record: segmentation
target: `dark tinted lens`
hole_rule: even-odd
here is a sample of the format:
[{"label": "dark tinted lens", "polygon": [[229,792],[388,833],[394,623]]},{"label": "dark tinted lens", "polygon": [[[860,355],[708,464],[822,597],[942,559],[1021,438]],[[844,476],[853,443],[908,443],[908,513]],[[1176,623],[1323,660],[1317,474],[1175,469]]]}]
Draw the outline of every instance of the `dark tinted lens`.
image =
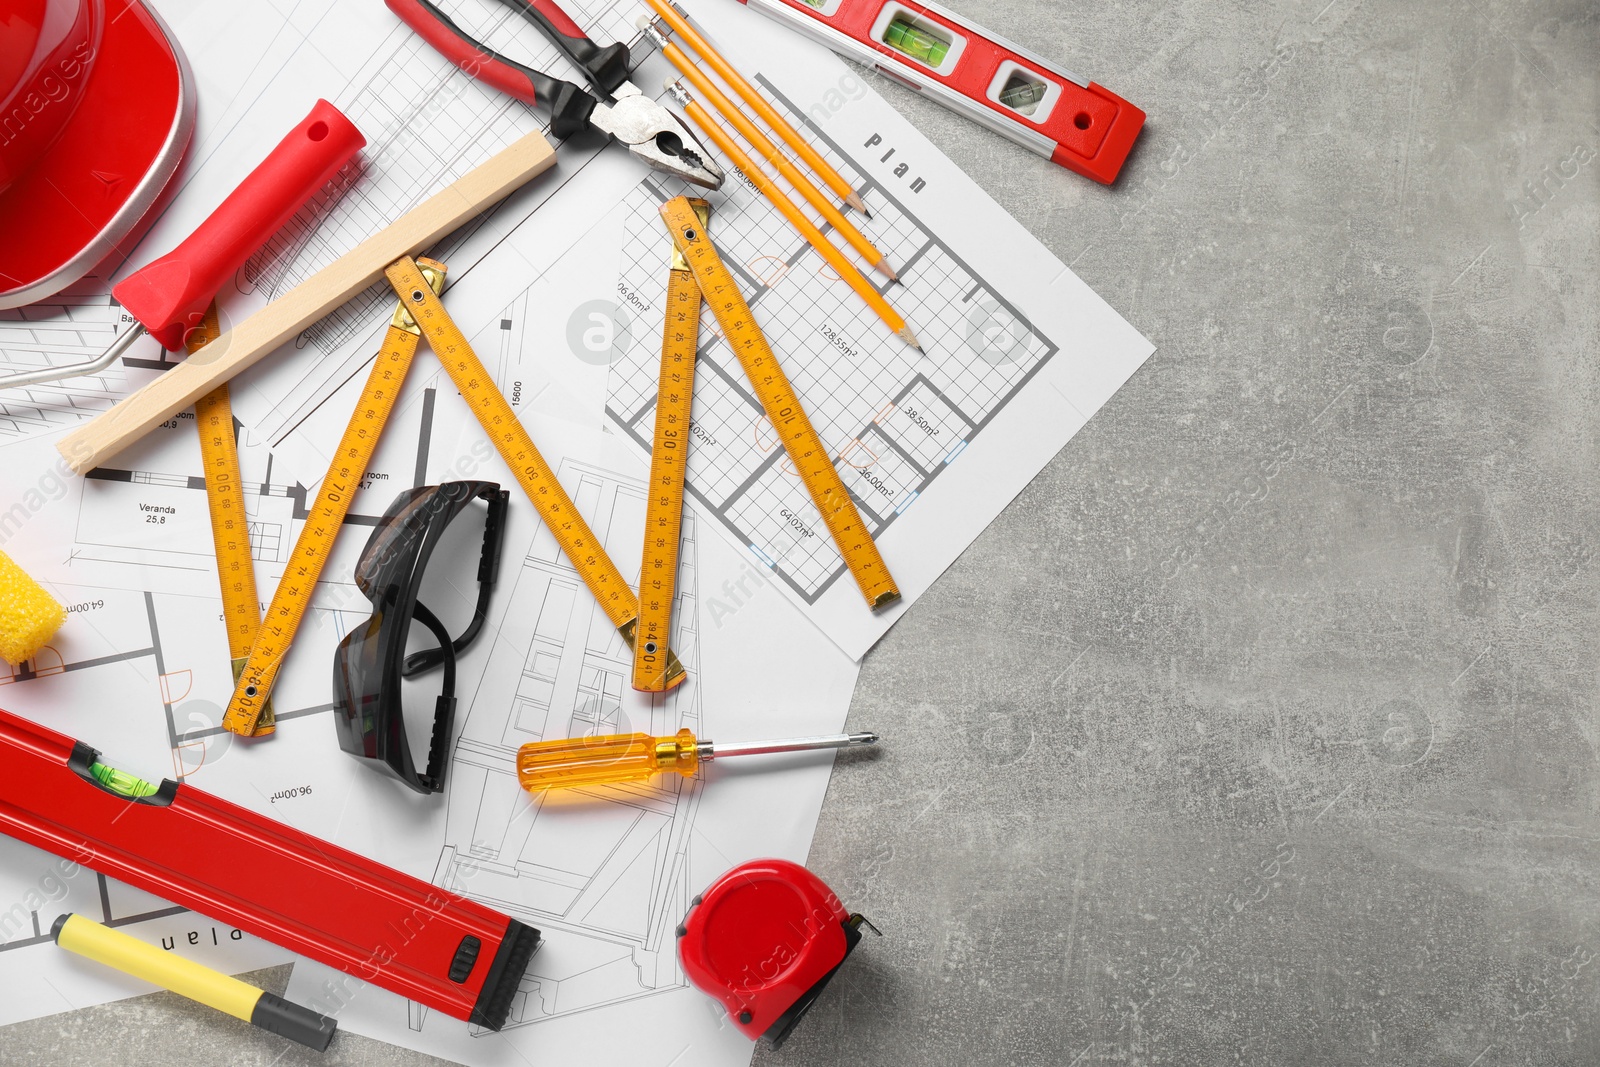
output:
[{"label": "dark tinted lens", "polygon": [[404,491],[385,512],[358,560],[355,576],[357,586],[377,604],[386,585],[408,584],[415,568],[426,563],[425,550],[430,541],[430,531],[435,539],[457,514],[473,500],[485,482],[450,482],[442,485],[419,487]]},{"label": "dark tinted lens", "polygon": [[430,503],[438,492],[437,486],[424,486],[406,490],[400,494],[384,513],[368,540],[356,565],[354,578],[358,588],[370,597],[403,571],[408,578],[415,561],[418,547],[437,508]]},{"label": "dark tinted lens", "polygon": [[[334,663],[335,721],[340,748],[353,755],[381,762],[410,785],[427,765],[439,697],[453,674],[436,672],[417,680],[402,681],[398,672],[398,654],[407,644],[402,634],[396,648],[389,648],[396,640],[394,616],[387,624],[376,616],[360,629],[350,634],[339,644]],[[407,624],[413,644],[437,645],[439,638],[415,618]]]},{"label": "dark tinted lens", "polygon": [[378,741],[383,657],[381,649],[382,617],[375,615],[345,637],[338,646],[334,660],[333,677],[335,704],[335,724],[341,748],[351,754],[368,758],[380,758]]},{"label": "dark tinted lens", "polygon": [[[341,748],[356,756],[374,760],[419,793],[441,791],[454,703],[455,660],[444,624],[417,599],[416,582],[443,530],[476,497],[494,498],[503,510],[505,495],[494,483],[456,482],[407,490],[396,499],[370,537],[357,564],[356,582],[375,607],[371,617],[339,643],[334,662],[335,725]],[[401,671],[408,644],[420,655],[431,656],[444,671],[430,680],[404,685]],[[483,562],[479,579],[485,590],[494,583],[483,577]],[[498,520],[488,532],[504,528]],[[490,538],[485,532],[485,559]],[[476,633],[477,615],[469,631]]]}]

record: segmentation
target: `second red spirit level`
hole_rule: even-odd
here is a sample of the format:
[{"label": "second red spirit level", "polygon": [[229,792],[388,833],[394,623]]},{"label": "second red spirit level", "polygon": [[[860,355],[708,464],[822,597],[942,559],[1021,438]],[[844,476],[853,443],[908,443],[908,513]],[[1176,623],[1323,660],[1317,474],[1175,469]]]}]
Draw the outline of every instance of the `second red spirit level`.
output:
[{"label": "second red spirit level", "polygon": [[1050,62],[936,4],[903,0],[743,0],[747,5],[816,40],[848,58],[872,67],[1059,165],[1108,185],[1115,180],[1143,125],[1146,113],[1117,95]]}]

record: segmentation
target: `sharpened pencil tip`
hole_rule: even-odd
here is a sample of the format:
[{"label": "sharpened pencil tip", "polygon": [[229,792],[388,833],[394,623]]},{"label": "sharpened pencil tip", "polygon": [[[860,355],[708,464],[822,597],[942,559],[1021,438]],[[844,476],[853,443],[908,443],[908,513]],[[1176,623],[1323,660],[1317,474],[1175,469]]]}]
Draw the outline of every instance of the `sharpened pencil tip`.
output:
[{"label": "sharpened pencil tip", "polygon": [[890,265],[886,257],[880,259],[872,265],[881,272],[892,282],[898,282],[898,275]]},{"label": "sharpened pencil tip", "polygon": [[908,344],[920,352],[924,350],[917,337],[908,325],[898,331],[898,335]]},{"label": "sharpened pencil tip", "polygon": [[846,204],[854,210],[861,213],[870,219],[872,217],[863,200],[856,192],[850,192],[845,199]]}]

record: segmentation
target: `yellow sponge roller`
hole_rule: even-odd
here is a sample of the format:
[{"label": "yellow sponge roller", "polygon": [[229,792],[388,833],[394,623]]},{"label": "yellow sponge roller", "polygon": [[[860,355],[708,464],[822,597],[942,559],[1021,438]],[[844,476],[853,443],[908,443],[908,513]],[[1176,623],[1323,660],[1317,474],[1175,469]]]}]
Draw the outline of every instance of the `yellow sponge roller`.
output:
[{"label": "yellow sponge roller", "polygon": [[66,617],[65,609],[44,589],[6,555],[0,551],[0,657],[16,667],[29,659],[59,630]]}]

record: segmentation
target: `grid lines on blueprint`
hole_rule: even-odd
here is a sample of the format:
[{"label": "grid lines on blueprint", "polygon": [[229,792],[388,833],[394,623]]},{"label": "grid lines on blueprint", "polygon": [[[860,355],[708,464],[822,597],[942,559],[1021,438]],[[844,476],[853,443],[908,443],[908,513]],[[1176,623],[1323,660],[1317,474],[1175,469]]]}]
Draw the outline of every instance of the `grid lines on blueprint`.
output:
[{"label": "grid lines on blueprint", "polygon": [[[247,276],[263,295],[275,298],[530,131],[541,130],[555,145],[562,143],[548,132],[548,116],[457,69],[403,24],[395,27],[333,101],[369,139],[360,167],[350,166],[268,242],[246,267]],[[580,72],[534,28],[507,8],[475,1],[442,5],[457,23],[484,42],[523,63],[581,82]],[[385,324],[394,298],[381,280],[307,329],[298,342],[332,355],[353,337]],[[277,418],[260,429],[277,441],[339,386],[370,363],[374,353],[363,347],[322,363],[278,407]],[[598,41],[631,41],[639,32],[628,22],[631,6],[614,0],[567,0],[564,8]],[[446,261],[487,217],[486,212],[428,251]]]},{"label": "grid lines on blueprint", "polygon": [[[84,362],[113,343],[120,329],[119,311],[108,296],[80,292],[88,287],[81,284],[44,302],[0,311],[0,374]],[[116,365],[100,375],[69,378],[23,387],[12,387],[0,392],[0,441],[51,431],[94,417],[125,395],[123,367]]]},{"label": "grid lines on blueprint", "polygon": [[[758,75],[762,91],[868,201],[874,215],[853,220],[899,271],[900,285],[869,276],[921,338],[928,351],[920,354],[897,338],[724,157],[729,177],[713,209],[710,232],[801,399],[872,534],[879,538],[1058,350],[910,210],[916,194],[909,181],[894,188],[874,180],[800,109]],[[709,311],[702,312],[688,471],[688,493],[807,603],[814,603],[848,570]],[[669,241],[657,210],[666,200],[692,188],[652,175],[632,193],[619,285],[623,305],[644,321],[619,333],[606,400],[608,418],[646,452],[651,448]]]}]

